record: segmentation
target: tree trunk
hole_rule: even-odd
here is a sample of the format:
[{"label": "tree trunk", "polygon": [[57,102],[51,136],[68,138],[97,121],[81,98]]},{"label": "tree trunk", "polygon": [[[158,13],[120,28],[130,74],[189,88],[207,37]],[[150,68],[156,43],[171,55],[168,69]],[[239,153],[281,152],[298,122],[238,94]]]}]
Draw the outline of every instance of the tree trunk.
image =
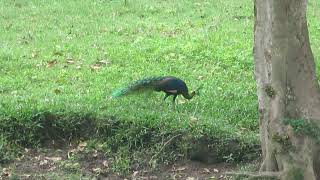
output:
[{"label": "tree trunk", "polygon": [[259,105],[260,133],[263,160],[260,171],[273,173],[278,172],[280,179],[291,179],[320,180],[320,89],[316,77],[314,58],[310,47],[306,16],[307,0],[255,0],[254,5],[255,20],[254,35],[254,50],[255,72]]}]

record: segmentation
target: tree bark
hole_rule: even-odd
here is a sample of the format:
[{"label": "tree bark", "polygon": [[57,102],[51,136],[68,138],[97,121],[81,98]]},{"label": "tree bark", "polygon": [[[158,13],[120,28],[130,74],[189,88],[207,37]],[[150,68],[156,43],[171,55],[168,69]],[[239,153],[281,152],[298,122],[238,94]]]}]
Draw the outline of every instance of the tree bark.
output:
[{"label": "tree bark", "polygon": [[320,180],[320,158],[319,133],[315,130],[319,130],[320,124],[320,89],[316,77],[315,64],[313,55],[310,46],[307,24],[306,14],[307,6],[307,0],[254,0],[254,7],[255,20],[254,33],[254,50],[255,72],[257,87],[259,110],[259,122],[263,161],[261,165],[260,171],[267,172],[277,172],[281,173],[280,179],[291,179]]}]

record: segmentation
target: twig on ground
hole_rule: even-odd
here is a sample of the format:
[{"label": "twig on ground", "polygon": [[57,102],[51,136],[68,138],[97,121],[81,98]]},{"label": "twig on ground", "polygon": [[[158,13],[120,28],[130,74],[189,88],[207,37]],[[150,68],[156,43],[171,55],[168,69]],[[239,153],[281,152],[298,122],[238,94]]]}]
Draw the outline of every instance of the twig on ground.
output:
[{"label": "twig on ground", "polygon": [[152,163],[152,160],[160,154],[160,151],[161,153],[163,149],[174,139],[182,135],[183,134],[179,134],[177,135],[176,135],[172,137],[166,142],[164,144],[161,148],[156,154],[152,156],[149,162],[149,165],[151,161]]}]

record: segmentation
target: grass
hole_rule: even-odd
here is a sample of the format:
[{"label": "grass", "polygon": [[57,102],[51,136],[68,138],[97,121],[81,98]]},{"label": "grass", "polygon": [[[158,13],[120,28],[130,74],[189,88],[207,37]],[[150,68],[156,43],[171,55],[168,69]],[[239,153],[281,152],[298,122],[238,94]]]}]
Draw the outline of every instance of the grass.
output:
[{"label": "grass", "polygon": [[[236,139],[243,143],[254,144],[258,142],[257,129],[258,125],[257,100],[253,70],[252,48],[253,40],[253,2],[249,0],[238,1],[222,0],[163,1],[157,0],[149,1],[141,0],[129,1],[126,6],[123,1],[96,0],[92,1],[82,1],[4,0],[0,10],[0,75],[0,124],[1,134],[0,149],[29,146],[35,147],[52,137],[66,139],[94,137],[100,139],[111,138],[110,142],[127,147],[137,146],[141,148],[150,141],[148,148],[161,146],[160,141],[179,133],[188,134],[186,142],[181,140],[180,149],[189,141],[206,136],[210,139]],[[201,94],[190,101],[184,101],[180,96],[178,107],[174,111],[170,102],[162,102],[163,94],[158,93],[130,96],[115,100],[110,98],[112,91],[144,76],[173,75],[185,80],[190,90],[203,86]],[[320,43],[319,38],[320,29],[318,8],[314,0],[309,2],[310,37],[315,58],[319,59]],[[0,160],[4,160],[9,156],[1,154]],[[142,141],[145,136],[152,139]]]}]

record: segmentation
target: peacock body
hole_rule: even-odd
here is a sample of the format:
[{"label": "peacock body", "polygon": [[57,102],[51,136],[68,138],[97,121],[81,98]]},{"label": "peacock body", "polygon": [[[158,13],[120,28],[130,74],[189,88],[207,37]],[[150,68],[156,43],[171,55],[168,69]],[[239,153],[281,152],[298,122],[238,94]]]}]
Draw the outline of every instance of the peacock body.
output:
[{"label": "peacock body", "polygon": [[189,94],[188,88],[185,82],[182,80],[178,78],[171,76],[162,76],[158,77],[151,77],[145,78],[135,81],[127,86],[123,88],[117,90],[112,93],[112,97],[115,98],[119,97],[133,93],[138,92],[149,90],[158,91],[162,91],[166,94],[164,98],[164,100],[168,97],[172,95],[173,97],[173,104],[175,101],[177,96],[180,95],[187,99],[191,99],[195,95],[195,91],[194,91],[190,94]]}]

